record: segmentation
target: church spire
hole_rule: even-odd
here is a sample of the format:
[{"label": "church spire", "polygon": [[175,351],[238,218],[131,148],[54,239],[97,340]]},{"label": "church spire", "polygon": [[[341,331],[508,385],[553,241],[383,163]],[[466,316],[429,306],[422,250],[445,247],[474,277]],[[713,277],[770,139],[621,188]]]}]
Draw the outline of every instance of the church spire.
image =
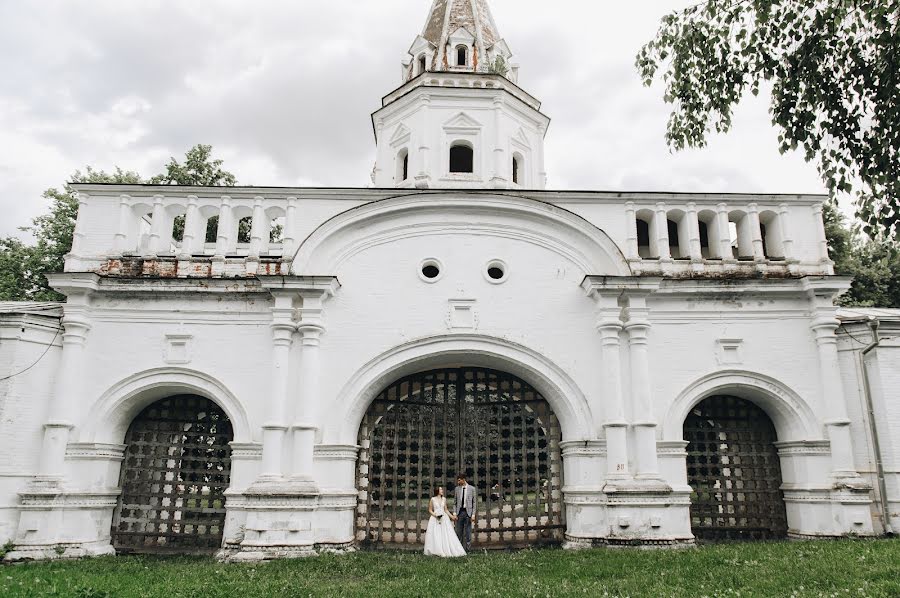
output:
[{"label": "church spire", "polygon": [[418,36],[410,51],[412,59],[404,69],[405,80],[409,80],[425,72],[498,72],[514,81],[516,73],[508,65],[511,53],[504,40],[500,36],[487,0],[434,0],[422,33]]}]

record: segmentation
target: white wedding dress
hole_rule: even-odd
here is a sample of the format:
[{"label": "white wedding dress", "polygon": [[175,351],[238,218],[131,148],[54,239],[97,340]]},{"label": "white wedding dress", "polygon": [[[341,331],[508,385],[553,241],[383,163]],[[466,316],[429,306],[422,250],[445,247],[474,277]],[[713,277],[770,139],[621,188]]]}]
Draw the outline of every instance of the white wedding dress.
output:
[{"label": "white wedding dress", "polygon": [[466,553],[456,534],[454,526],[446,509],[446,499],[442,497],[432,497],[431,502],[432,511],[441,517],[432,516],[428,523],[425,538],[424,554],[442,557],[464,557]]}]

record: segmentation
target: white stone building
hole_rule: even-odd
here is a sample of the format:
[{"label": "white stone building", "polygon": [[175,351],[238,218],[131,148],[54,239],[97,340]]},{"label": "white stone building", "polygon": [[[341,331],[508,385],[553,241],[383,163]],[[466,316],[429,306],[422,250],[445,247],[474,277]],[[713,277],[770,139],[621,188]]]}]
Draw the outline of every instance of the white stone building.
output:
[{"label": "white stone building", "polygon": [[377,158],[373,189],[227,188],[77,185],[81,201],[72,253],[51,284],[69,298],[65,304],[0,304],[0,543],[13,543],[7,559],[74,557],[132,551],[215,552],[234,561],[299,555],[358,546],[419,545],[430,490],[464,470],[480,492],[476,547],[561,543],[571,547],[625,544],[680,545],[707,538],[823,537],[884,534],[900,525],[900,310],[839,311],[832,305],[850,281],[834,276],[824,237],[821,196],[546,191],[542,143],[549,123],[537,100],[516,85],[517,70],[483,0],[436,0],[403,65],[403,82],[373,115]]}]

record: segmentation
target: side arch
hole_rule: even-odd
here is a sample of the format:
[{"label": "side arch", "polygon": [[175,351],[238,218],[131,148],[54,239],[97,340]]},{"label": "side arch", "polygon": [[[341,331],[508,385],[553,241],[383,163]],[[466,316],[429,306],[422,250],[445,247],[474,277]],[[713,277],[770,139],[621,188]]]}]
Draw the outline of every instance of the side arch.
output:
[{"label": "side arch", "polygon": [[491,368],[512,374],[527,382],[544,396],[559,420],[564,441],[587,440],[595,439],[592,414],[586,397],[572,379],[558,366],[537,352],[507,340],[477,335],[444,335],[419,339],[394,348],[374,358],[360,368],[341,390],[333,413],[342,414],[342,421],[328,427],[324,439],[326,444],[355,445],[360,425],[370,404],[383,389],[399,378],[422,371],[454,365],[462,365]]},{"label": "side arch", "polygon": [[225,412],[232,424],[234,433],[234,442],[244,443],[253,441],[250,421],[244,408],[235,396],[225,385],[210,375],[192,369],[171,367],[148,370],[131,375],[112,386],[92,406],[87,416],[80,436],[83,442],[121,443],[131,422],[144,408],[161,399],[174,395],[193,394],[204,397],[216,403]]},{"label": "side arch", "polygon": [[303,241],[294,257],[291,271],[296,275],[334,275],[343,262],[367,248],[405,238],[460,233],[522,240],[554,251],[578,265],[586,275],[630,276],[632,272],[619,246],[603,231],[580,216],[550,203],[510,194],[459,193],[433,193],[399,196],[365,204],[342,213],[325,222]]},{"label": "side arch", "polygon": [[768,376],[747,370],[728,370],[709,374],[694,382],[679,394],[668,410],[663,424],[663,436],[665,440],[682,440],[682,425],[692,409],[703,400],[713,395],[730,395],[750,401],[762,408],[771,419],[776,429],[779,441],[800,440],[818,440],[823,438],[822,429],[813,410],[801,396],[784,384]]}]

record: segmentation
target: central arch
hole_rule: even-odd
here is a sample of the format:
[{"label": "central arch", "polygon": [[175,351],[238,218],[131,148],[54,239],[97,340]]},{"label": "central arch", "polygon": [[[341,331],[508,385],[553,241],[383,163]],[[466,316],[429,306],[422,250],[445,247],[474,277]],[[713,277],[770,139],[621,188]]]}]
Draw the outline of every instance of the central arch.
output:
[{"label": "central arch", "polygon": [[559,420],[563,441],[597,440],[600,427],[581,389],[562,368],[539,352],[509,340],[485,335],[466,333],[452,333],[417,339],[387,350],[368,361],[351,377],[339,393],[333,413],[337,419],[325,427],[322,441],[326,444],[354,445],[365,413],[381,391],[396,380],[418,372],[463,364],[502,371],[522,379],[538,391],[550,405]]},{"label": "central arch", "polygon": [[462,472],[475,489],[476,503],[472,537],[477,548],[522,546],[562,543],[565,526],[562,494],[561,429],[550,405],[531,385],[516,376],[491,369],[472,367],[454,367],[421,372],[399,379],[385,388],[368,408],[359,432],[360,453],[357,466],[357,486],[361,496],[357,508],[356,539],[362,546],[418,546],[424,544],[424,529],[429,517],[427,507],[435,487],[444,487],[446,497],[452,497],[457,472]]}]

